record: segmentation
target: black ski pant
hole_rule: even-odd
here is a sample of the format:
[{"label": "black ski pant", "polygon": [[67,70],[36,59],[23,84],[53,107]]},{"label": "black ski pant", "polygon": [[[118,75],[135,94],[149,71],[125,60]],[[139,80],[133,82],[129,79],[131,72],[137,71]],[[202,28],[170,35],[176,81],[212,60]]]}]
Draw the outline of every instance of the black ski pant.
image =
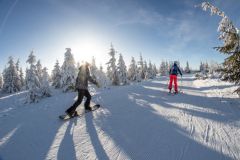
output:
[{"label": "black ski pant", "polygon": [[69,108],[65,111],[72,114],[81,103],[83,99],[84,95],[87,99],[84,104],[85,109],[86,107],[90,107],[91,96],[88,90],[86,89],[78,89],[78,98],[76,102]]}]

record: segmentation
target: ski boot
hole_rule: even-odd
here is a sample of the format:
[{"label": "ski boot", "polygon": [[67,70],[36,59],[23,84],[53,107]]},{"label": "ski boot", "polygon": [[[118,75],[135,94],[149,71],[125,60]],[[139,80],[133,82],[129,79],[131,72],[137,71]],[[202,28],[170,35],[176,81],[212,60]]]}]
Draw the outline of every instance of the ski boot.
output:
[{"label": "ski boot", "polygon": [[92,111],[92,108],[88,106],[84,108],[86,109],[84,110],[88,111]]},{"label": "ski boot", "polygon": [[76,116],[77,112],[75,111],[69,111],[71,112],[67,111],[65,112],[69,117],[73,117]]}]

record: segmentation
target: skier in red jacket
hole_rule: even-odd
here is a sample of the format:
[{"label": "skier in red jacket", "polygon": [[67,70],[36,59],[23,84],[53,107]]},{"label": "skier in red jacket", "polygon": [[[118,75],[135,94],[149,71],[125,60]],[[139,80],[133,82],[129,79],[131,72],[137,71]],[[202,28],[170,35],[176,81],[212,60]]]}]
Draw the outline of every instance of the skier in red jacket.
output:
[{"label": "skier in red jacket", "polygon": [[173,93],[177,94],[178,93],[178,89],[177,78],[178,72],[182,77],[182,73],[178,66],[176,60],[173,65],[170,69],[169,72],[170,78],[169,87],[168,85],[169,93],[171,93],[172,86],[172,82],[174,82],[174,88],[175,92]]}]

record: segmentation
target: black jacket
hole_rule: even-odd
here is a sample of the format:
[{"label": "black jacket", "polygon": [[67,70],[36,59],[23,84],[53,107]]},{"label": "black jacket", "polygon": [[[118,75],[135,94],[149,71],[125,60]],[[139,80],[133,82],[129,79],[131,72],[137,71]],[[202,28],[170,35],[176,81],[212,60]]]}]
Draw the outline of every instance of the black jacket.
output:
[{"label": "black jacket", "polygon": [[182,77],[182,72],[181,71],[177,65],[178,64],[175,64],[170,68],[169,73],[171,75],[178,75],[178,72]]},{"label": "black jacket", "polygon": [[75,87],[76,85],[76,89],[86,89],[87,91],[88,87],[88,81],[92,82],[92,83],[97,85],[96,79],[95,81],[90,75],[90,72],[87,66],[81,66],[79,69],[78,75],[77,77]]}]

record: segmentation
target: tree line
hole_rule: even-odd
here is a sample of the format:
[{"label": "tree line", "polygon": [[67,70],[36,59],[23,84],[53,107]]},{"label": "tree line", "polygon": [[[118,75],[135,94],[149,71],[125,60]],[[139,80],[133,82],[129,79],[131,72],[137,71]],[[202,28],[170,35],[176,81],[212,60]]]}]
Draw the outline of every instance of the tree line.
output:
[{"label": "tree line", "polygon": [[[66,52],[64,54],[64,60],[62,65],[60,65],[58,59],[55,63],[53,70],[51,71],[51,75],[49,75],[47,67],[43,67],[40,60],[37,60],[33,50],[31,51],[26,61],[27,65],[26,69],[24,74],[19,61],[15,62],[13,57],[10,56],[7,65],[0,76],[0,87],[2,92],[7,93],[13,93],[25,90],[27,90],[27,97],[26,102],[30,103],[34,102],[38,102],[42,98],[51,96],[51,91],[50,86],[60,89],[64,92],[70,91],[74,90],[75,86],[75,81],[80,63],[75,61],[71,48],[66,48]],[[139,61],[136,61],[134,57],[132,57],[129,67],[126,66],[124,59],[122,54],[120,53],[117,61],[116,57],[117,52],[112,44],[108,53],[109,57],[109,60],[106,64],[107,68],[106,73],[103,69],[103,66],[97,67],[94,56],[90,66],[90,71],[92,76],[97,80],[101,87],[105,88],[111,85],[126,85],[132,82],[139,82],[146,79],[152,79],[157,76],[158,70],[155,64],[151,63],[151,61],[147,62],[143,59],[141,53]]]},{"label": "tree line", "polygon": [[[27,67],[24,75],[23,70],[20,66],[20,61],[14,62],[13,56],[12,58],[10,55],[7,66],[3,71],[2,76],[0,73],[0,86],[1,92],[8,93],[13,93],[21,91],[26,90],[28,91],[26,101],[27,103],[37,102],[42,98],[51,96],[51,91],[50,86],[51,86],[57,89],[62,89],[63,92],[72,91],[75,89],[75,80],[77,76],[78,70],[80,66],[80,63],[75,61],[71,48],[66,48],[66,52],[64,54],[64,60],[61,66],[57,59],[50,75],[49,74],[47,67],[43,67],[40,60],[37,60],[33,50],[31,51],[26,61]],[[90,63],[90,72],[92,77],[96,79],[102,88],[107,88],[112,85],[118,86],[123,85],[127,85],[133,82],[140,82],[143,80],[151,79],[155,78],[158,73],[161,76],[167,76],[170,68],[174,62],[169,61],[169,62],[162,60],[158,70],[155,64],[153,64],[150,60],[147,64],[147,61],[143,59],[141,52],[137,61],[133,56],[131,59],[131,61],[128,67],[126,65],[122,54],[120,52],[118,59],[116,57],[118,52],[117,52],[112,44],[111,44],[109,52],[108,51],[109,59],[106,65],[106,71],[103,70],[103,66],[101,65],[97,68],[95,58],[93,57]],[[191,70],[187,61],[185,69],[180,67],[182,71],[186,73],[191,73]],[[205,71],[208,69],[208,65],[206,62],[205,64],[201,62],[200,67],[200,71]],[[178,62],[179,66],[180,66],[180,62]]]}]

